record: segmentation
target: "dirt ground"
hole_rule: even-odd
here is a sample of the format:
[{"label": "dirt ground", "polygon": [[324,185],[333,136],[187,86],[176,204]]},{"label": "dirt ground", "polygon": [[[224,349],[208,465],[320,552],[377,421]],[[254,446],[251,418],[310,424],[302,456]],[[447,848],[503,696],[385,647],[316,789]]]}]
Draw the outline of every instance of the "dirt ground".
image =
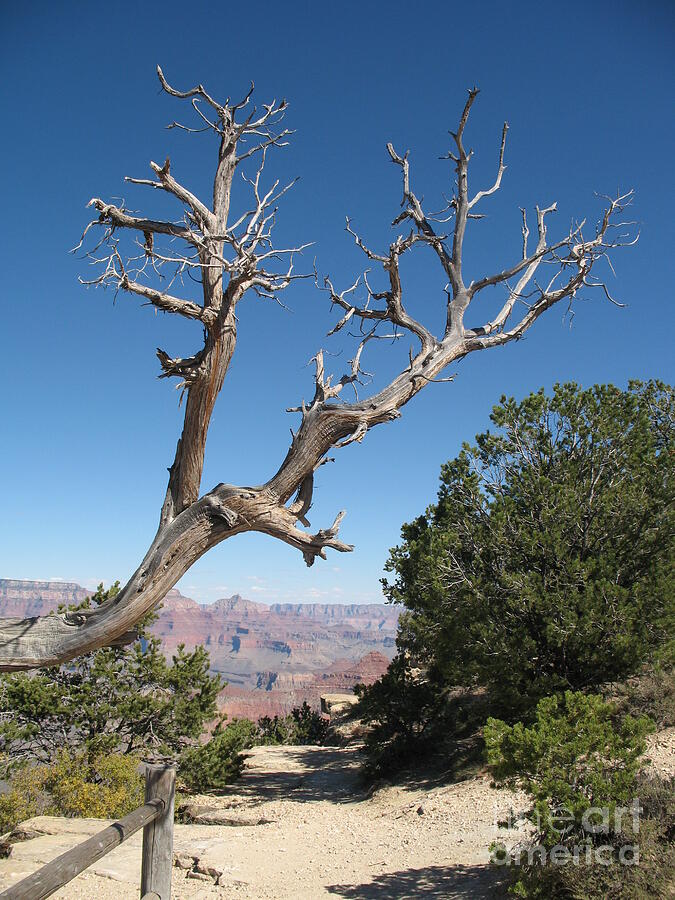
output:
[{"label": "dirt ground", "polygon": [[[384,787],[367,794],[358,780],[358,747],[263,747],[252,750],[242,779],[223,796],[195,798],[196,802],[220,809],[240,825],[176,825],[174,855],[199,861],[191,871],[174,867],[173,898],[189,900],[230,897],[245,900],[307,900],[330,897],[405,900],[409,898],[487,898],[501,895],[499,871],[488,865],[490,841],[507,836],[495,823],[526,807],[524,796],[493,788],[485,774],[454,784],[434,784],[428,780]],[[55,895],[64,900],[112,900],[137,897],[140,865],[140,835],[135,836]],[[0,861],[0,886],[5,887],[102,827],[99,820],[42,819],[32,821],[40,836],[14,845],[11,858]],[[659,772],[675,775],[675,728],[653,737],[649,754]],[[509,836],[514,842],[520,833],[513,831]]]}]

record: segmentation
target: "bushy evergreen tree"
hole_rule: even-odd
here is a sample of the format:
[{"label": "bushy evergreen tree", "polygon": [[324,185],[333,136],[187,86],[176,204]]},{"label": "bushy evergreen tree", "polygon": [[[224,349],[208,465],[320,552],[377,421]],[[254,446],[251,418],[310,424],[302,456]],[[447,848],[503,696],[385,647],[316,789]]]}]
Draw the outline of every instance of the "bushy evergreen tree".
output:
[{"label": "bushy evergreen tree", "polygon": [[402,530],[404,542],[393,550],[387,567],[397,578],[384,586],[389,599],[403,603],[408,611],[401,621],[400,646],[414,659],[433,668],[446,684],[484,683],[509,708],[533,707],[540,697],[562,690],[584,689],[629,675],[658,653],[667,656],[673,636],[675,580],[675,398],[672,388],[657,382],[632,383],[626,392],[609,385],[583,390],[574,384],[556,385],[550,398],[541,390],[520,402],[504,396],[490,417],[499,430],[478,435],[475,446],[465,445],[457,458],[443,465],[437,504]]},{"label": "bushy evergreen tree", "polygon": [[399,656],[383,681],[363,691],[362,708],[375,727],[371,741],[375,752],[405,746],[416,731],[428,740],[456,687],[484,689],[498,715],[512,721],[531,716],[540,698],[570,690],[587,691],[638,672],[648,661],[672,665],[675,629],[675,398],[672,387],[652,381],[630,383],[625,392],[609,384],[584,390],[572,383],[556,385],[550,397],[542,389],[519,402],[503,396],[491,417],[496,430],[477,435],[475,445],[465,444],[458,456],[443,466],[437,502],[402,530],[402,543],[392,550],[387,568],[395,577],[383,583],[388,600],[403,604],[398,637]]}]

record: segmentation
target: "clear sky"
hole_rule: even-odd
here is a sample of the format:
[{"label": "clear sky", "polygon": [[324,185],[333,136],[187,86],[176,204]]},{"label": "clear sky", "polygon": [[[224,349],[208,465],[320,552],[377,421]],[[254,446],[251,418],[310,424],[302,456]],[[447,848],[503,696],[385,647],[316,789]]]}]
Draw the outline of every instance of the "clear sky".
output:
[{"label": "clear sky", "polygon": [[[466,139],[475,150],[471,182],[477,190],[493,180],[502,121],[510,121],[503,191],[467,235],[466,266],[471,279],[505,266],[520,254],[520,207],[559,201],[550,236],[567,231],[571,218],[599,215],[596,195],[634,187],[641,242],[617,254],[611,291],[628,306],[618,310],[598,294],[576,305],[573,320],[555,307],[517,344],[464,360],[453,384],[429,385],[392,425],[381,426],[319,471],[311,520],[314,527],[329,525],[338,509],[347,508],[341,535],[357,547],[352,555],[333,553],[307,570],[298,551],[259,535],[238,536],[210,552],[178,584],[183,592],[203,602],[237,592],[265,601],[376,601],[384,562],[403,521],[416,516],[435,496],[440,465],[487,424],[490,410],[503,391],[518,396],[562,380],[624,384],[631,378],[673,379],[673,136],[675,6],[665,0],[590,2],[580,5],[541,2],[312,3],[26,2],[0,5],[2,228],[2,495],[0,577],[74,580],[86,585],[126,578],[137,567],[154,533],[181,420],[177,394],[166,380],[158,381],[157,345],[178,356],[193,353],[201,337],[193,325],[141,307],[137,298],[84,289],[76,280],[86,264],[69,253],[86,223],[89,197],[125,197],[128,206],[152,214],[157,197],[123,185],[123,176],[149,177],[148,161],[172,157],[172,172],[205,197],[216,148],[209,138],[163,130],[181,111],[179,102],[160,94],[154,70],[158,62],[176,87],[202,82],[217,97],[241,95],[254,78],[259,102],[284,95],[291,104],[285,124],[298,132],[268,166],[276,178],[302,177],[279,211],[279,242],[316,241],[304,260],[346,287],[363,264],[343,230],[348,213],[373,246],[386,248],[400,200],[399,172],[386,157],[385,142],[411,150],[413,185],[433,209],[452,188],[452,172],[442,157],[470,86],[481,87]],[[348,341],[329,345],[324,335],[335,322],[324,296],[304,282],[283,295],[290,312],[251,296],[239,307],[239,346],[212,422],[203,483],[260,483],[274,472],[286,452],[293,417],[283,411],[313,393],[307,361],[321,345],[343,352],[328,361],[339,370],[350,357]],[[443,282],[430,257],[421,256],[404,271],[409,305],[436,325],[443,319]],[[363,362],[381,378],[404,359],[408,348],[380,348]]]}]

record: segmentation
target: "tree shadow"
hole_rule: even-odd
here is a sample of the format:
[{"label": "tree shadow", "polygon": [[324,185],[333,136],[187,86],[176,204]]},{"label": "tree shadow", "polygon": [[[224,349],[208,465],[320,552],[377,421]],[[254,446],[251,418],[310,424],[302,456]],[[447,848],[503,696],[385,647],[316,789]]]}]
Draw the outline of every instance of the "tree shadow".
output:
[{"label": "tree shadow", "polygon": [[266,748],[264,765],[257,764],[260,757],[255,754],[244,753],[250,760],[239,779],[223,792],[221,796],[231,795],[260,802],[284,799],[306,802],[330,801],[336,803],[346,803],[362,800],[365,796],[359,777],[359,759],[353,751],[347,749],[311,746],[284,746],[277,748]]},{"label": "tree shadow", "polygon": [[325,886],[327,891],[340,897],[356,900],[415,900],[419,898],[438,898],[444,900],[459,900],[464,897],[473,900],[507,897],[504,874],[488,865],[450,865],[446,866],[429,866],[417,869],[410,869],[375,876],[370,882],[353,885],[338,884]]}]

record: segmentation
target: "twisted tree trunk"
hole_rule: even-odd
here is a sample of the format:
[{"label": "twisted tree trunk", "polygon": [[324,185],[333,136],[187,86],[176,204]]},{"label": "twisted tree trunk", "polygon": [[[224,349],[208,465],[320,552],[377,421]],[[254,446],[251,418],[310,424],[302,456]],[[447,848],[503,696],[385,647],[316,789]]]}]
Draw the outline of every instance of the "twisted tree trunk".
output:
[{"label": "twisted tree trunk", "polygon": [[[251,92],[239,103],[218,103],[199,85],[183,93],[172,88],[158,69],[161,86],[170,96],[189,101],[207,128],[218,137],[218,152],[211,209],[172,176],[169,162],[150,164],[156,179],[126,179],[132,183],[167,192],[183,205],[181,223],[142,218],[95,197],[90,204],[99,214],[84,230],[104,229],[96,250],[106,245],[101,274],[88,284],[108,285],[143,298],[157,309],[202,324],[204,344],[194,355],[179,359],[157,350],[163,377],[177,377],[186,396],[184,424],[173,461],[157,533],[139,567],[117,596],[96,609],[20,620],[0,619],[0,671],[27,669],[60,664],[99,647],[132,640],[134,626],[209,548],[244,531],[259,531],[299,548],[309,566],[329,548],[345,552],[353,548],[338,538],[341,512],[331,526],[310,534],[307,514],[311,506],[315,473],[331,451],[362,440],[371,428],[400,416],[400,411],[426,384],[453,379],[441,375],[448,366],[470,353],[518,340],[542,313],[563,299],[572,300],[581,288],[599,288],[611,299],[604,284],[590,273],[594,265],[621,242],[613,238],[614,218],[630,200],[630,193],[610,201],[592,239],[585,239],[580,225],[556,242],[548,243],[546,218],[556,207],[536,208],[537,242],[534,251],[528,251],[529,227],[523,210],[521,259],[507,269],[466,285],[462,267],[462,250],[468,220],[482,217],[471,210],[502,185],[507,125],[503,127],[495,184],[471,197],[467,186],[470,155],[464,149],[463,134],[478,90],[470,90],[449,155],[457,175],[456,191],[441,219],[454,218],[451,246],[434,226],[440,220],[426,214],[411,187],[408,154],[401,156],[388,144],[389,157],[401,169],[403,184],[402,210],[392,225],[410,224],[409,234],[398,234],[385,253],[373,252],[347,222],[347,230],[370,262],[382,268],[386,288],[374,292],[365,272],[352,286],[338,293],[327,276],[322,287],[343,314],[329,335],[354,322],[360,325],[359,342],[349,370],[336,380],[326,375],[322,349],[315,355],[314,399],[288,411],[301,414],[300,424],[276,473],[259,486],[220,485],[200,496],[206,440],[212,413],[236,347],[236,306],[249,291],[271,299],[302,275],[294,274],[294,255],[304,247],[278,249],[271,242],[277,202],[291,185],[263,190],[260,183],[269,149],[285,145],[288,131],[277,129],[286,101],[264,105],[262,113],[249,112]],[[446,285],[445,332],[436,337],[405,308],[399,266],[400,258],[420,245],[433,249]],[[409,354],[408,363],[386,387],[370,397],[349,403],[340,400],[342,389],[362,383],[361,355],[371,339],[396,339],[407,332],[419,346]],[[148,286],[147,275],[173,271],[171,283],[188,271],[202,281],[202,298],[200,303]],[[505,293],[496,316],[477,328],[466,327],[465,317],[475,296],[490,286],[500,286]],[[242,167],[253,198],[249,208],[233,222],[229,216],[233,177]],[[142,254],[122,259],[117,233],[143,235]],[[544,289],[534,278],[544,261],[554,264],[555,275]],[[250,159],[258,159],[256,172],[247,177],[246,168]],[[522,316],[515,315],[516,304],[525,304]],[[366,296],[360,304],[355,299],[359,290]],[[177,253],[176,241],[186,248]]]}]

